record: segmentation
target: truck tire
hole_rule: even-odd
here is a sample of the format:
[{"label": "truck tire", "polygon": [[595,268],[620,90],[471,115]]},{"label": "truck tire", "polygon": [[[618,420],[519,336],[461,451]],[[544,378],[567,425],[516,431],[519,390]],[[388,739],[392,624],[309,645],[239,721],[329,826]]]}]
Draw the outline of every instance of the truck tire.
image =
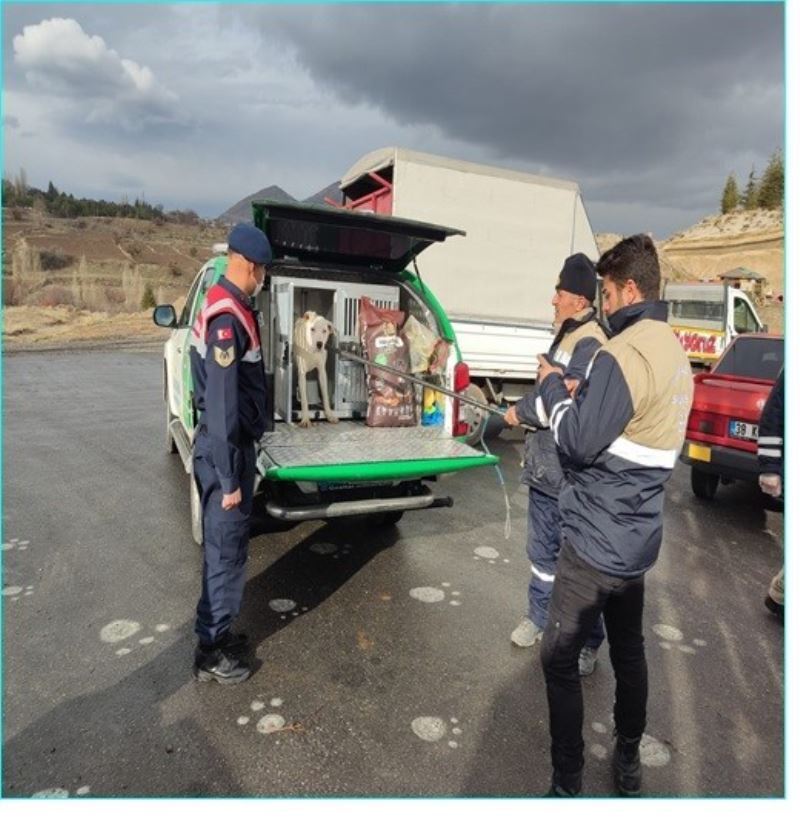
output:
[{"label": "truck tire", "polygon": [[374,527],[380,527],[387,528],[396,525],[402,518],[404,514],[403,509],[389,512],[381,513],[369,517],[369,524]]},{"label": "truck tire", "polygon": [[707,501],[711,501],[714,497],[720,482],[720,476],[715,474],[710,473],[693,466],[691,469],[691,484],[694,495],[699,499]]},{"label": "truck tire", "polygon": [[[476,407],[470,407],[462,404],[464,418],[468,425],[468,431],[466,435],[466,442],[472,446],[479,444],[482,435],[484,431],[484,423],[486,419],[490,417],[488,413]],[[488,402],[481,388],[473,383],[464,391],[464,396],[471,398],[482,404],[486,405]]]},{"label": "truck tire", "polygon": [[190,505],[191,527],[192,535],[193,539],[198,545],[202,546],[204,538],[203,531],[203,513],[200,495],[193,472],[189,473],[189,495]]}]

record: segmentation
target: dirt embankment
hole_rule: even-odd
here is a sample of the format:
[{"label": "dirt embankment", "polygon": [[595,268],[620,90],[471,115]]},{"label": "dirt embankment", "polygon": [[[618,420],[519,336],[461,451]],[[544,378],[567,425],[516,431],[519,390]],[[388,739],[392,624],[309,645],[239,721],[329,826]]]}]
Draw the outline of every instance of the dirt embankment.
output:
[{"label": "dirt embankment", "polygon": [[128,344],[134,342],[158,344],[166,340],[168,333],[166,329],[156,327],[152,320],[152,311],[125,313],[103,312],[82,310],[67,306],[58,306],[47,308],[32,306],[16,306],[4,309],[3,349],[8,353],[31,350],[43,350],[80,346]]},{"label": "dirt embankment", "polygon": [[208,223],[185,225],[170,222],[94,217],[60,220],[35,209],[12,208],[3,211],[3,345],[7,351],[79,343],[144,341],[164,339],[166,333],[153,325],[149,308],[154,303],[168,303],[180,306],[193,278],[204,261],[212,255],[212,244],[226,239],[226,228]]}]

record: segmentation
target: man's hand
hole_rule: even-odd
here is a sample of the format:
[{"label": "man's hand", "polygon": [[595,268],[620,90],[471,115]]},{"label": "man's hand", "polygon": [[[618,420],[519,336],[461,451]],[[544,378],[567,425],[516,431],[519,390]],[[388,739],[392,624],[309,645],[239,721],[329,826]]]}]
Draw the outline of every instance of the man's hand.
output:
[{"label": "man's hand", "polygon": [[542,383],[545,378],[551,374],[557,374],[563,377],[563,370],[552,365],[545,354],[541,354],[538,356],[539,364],[539,368],[537,378],[537,382]]},{"label": "man's hand", "polygon": [[780,475],[774,474],[761,474],[758,479],[761,490],[766,494],[776,498],[780,498],[782,491],[782,480]]},{"label": "man's hand", "polygon": [[229,494],[223,494],[222,499],[222,509],[227,511],[238,507],[242,500],[241,488],[237,488],[235,491]]},{"label": "man's hand", "polygon": [[574,398],[576,392],[580,384],[580,380],[576,378],[572,378],[564,380],[565,386],[570,396]]},{"label": "man's hand", "polygon": [[504,415],[504,419],[506,423],[510,426],[515,427],[520,425],[520,421],[517,415],[516,410],[516,406],[510,406],[506,411]]}]

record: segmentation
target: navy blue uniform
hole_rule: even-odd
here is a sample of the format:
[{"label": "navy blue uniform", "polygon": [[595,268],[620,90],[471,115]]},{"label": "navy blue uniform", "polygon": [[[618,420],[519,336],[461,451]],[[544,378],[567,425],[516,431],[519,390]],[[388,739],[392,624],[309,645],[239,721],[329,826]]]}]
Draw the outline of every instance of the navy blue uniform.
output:
[{"label": "navy blue uniform", "polygon": [[[564,484],[564,476],[553,436],[546,418],[538,388],[516,403],[517,416],[522,423],[536,427],[536,431],[528,432],[525,438],[525,464],[521,481],[529,487],[528,526],[526,549],[532,573],[528,588],[528,616],[537,627],[544,629],[547,623],[549,605],[554,583],[562,537],[561,518],[557,499]],[[607,337],[597,321],[594,309],[588,309],[579,316],[567,318],[561,325],[547,353],[548,361],[564,370],[566,378],[581,380],[585,378],[590,362]],[[588,647],[597,650],[605,639],[602,619],[598,619],[587,642]]]},{"label": "navy blue uniform", "polygon": [[[190,355],[195,401],[199,414],[194,447],[194,473],[199,489],[203,512],[204,550],[203,584],[195,628],[201,643],[210,645],[224,637],[239,612],[244,588],[249,528],[255,478],[255,444],[267,425],[267,391],[256,318],[247,295],[223,277],[219,283],[211,288],[192,332]],[[231,510],[222,510],[222,496],[241,489],[242,501]]]}]

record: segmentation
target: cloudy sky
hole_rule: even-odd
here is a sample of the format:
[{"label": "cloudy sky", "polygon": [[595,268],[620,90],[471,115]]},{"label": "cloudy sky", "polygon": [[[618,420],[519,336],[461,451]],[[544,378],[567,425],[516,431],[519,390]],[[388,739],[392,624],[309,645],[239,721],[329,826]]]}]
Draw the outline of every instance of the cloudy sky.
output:
[{"label": "cloudy sky", "polygon": [[3,3],[3,120],[5,176],[24,168],[30,183],[95,197],[144,196],[149,201],[215,216],[249,193],[275,183],[302,200],[338,178],[365,152],[392,145],[579,181],[595,231],[634,232],[649,229],[662,238],[717,210],[724,178],[733,170],[743,182],[753,164],[758,171],[784,140],[784,13],[778,4],[570,5],[505,4],[433,5],[124,5]]}]

